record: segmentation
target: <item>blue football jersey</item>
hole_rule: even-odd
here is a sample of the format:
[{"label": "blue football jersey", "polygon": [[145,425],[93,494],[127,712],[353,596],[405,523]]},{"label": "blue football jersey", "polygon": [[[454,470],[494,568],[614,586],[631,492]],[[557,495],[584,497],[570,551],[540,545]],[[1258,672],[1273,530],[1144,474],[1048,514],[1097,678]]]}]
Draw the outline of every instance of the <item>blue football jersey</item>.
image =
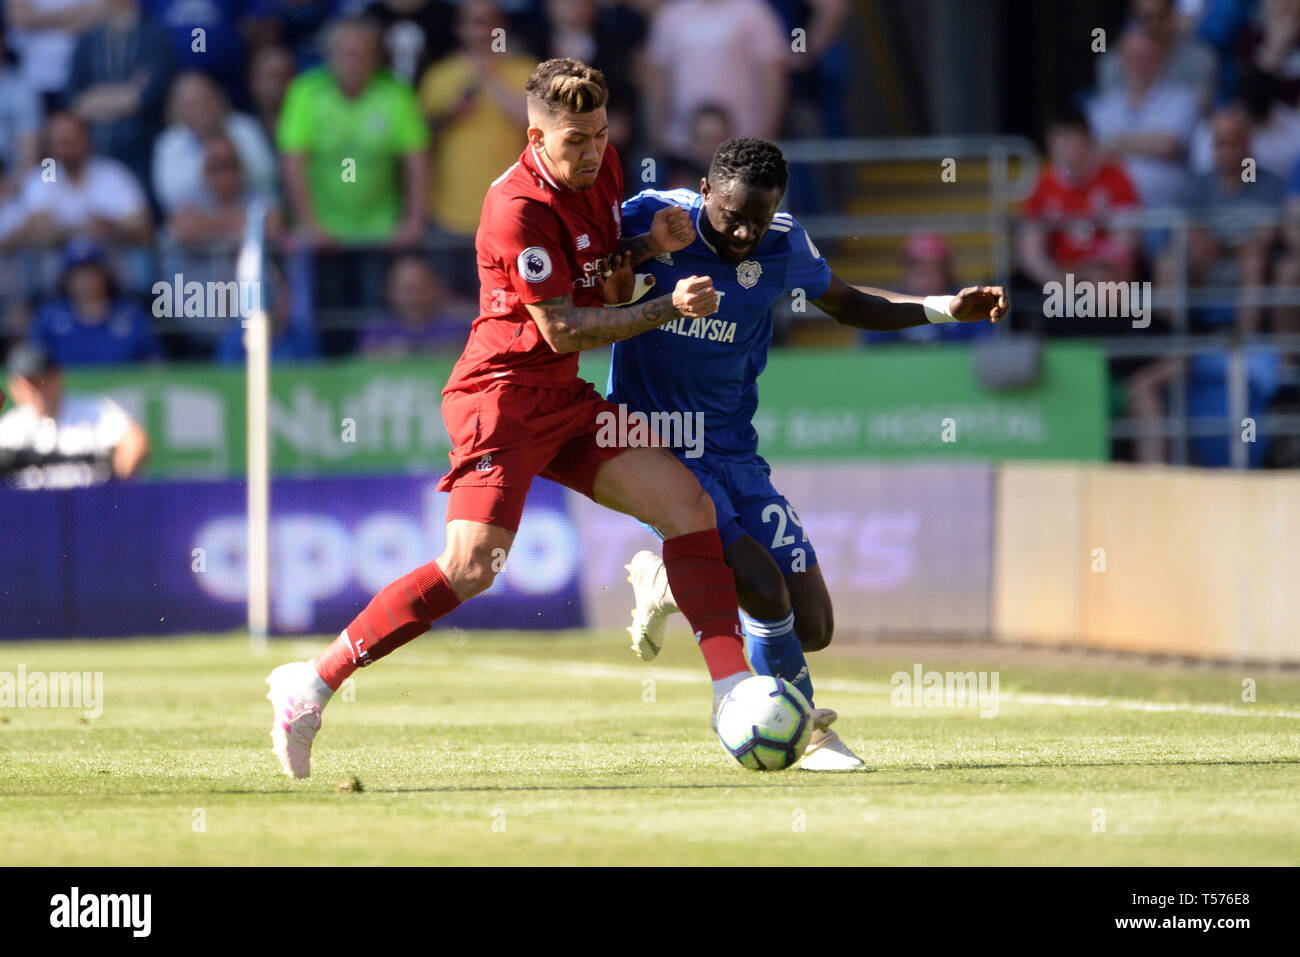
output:
[{"label": "blue football jersey", "polygon": [[699,228],[703,198],[687,188],[669,191],[645,190],[622,205],[623,235],[637,235],[648,231],[656,211],[672,204],[689,210],[696,227],[696,239],[685,249],[655,257],[637,269],[655,275],[654,295],[670,294],[679,280],[693,275],[710,277],[721,295],[718,313],[706,318],[677,320],[614,345],[608,387],[609,400],[645,413],[660,412],[704,413],[704,454],[746,458],[757,453],[757,435],[751,423],[758,403],[757,379],[765,367],[773,330],[771,305],[782,295],[800,288],[808,301],[822,297],[831,282],[831,271],[815,245],[789,213],[778,213],[767,233],[742,264],[726,263],[707,242]]}]

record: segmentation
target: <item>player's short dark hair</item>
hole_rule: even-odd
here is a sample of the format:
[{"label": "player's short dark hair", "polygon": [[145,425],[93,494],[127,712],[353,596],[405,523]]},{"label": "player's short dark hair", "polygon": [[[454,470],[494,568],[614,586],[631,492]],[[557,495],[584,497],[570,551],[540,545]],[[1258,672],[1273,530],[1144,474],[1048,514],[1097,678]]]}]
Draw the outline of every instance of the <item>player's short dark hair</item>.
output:
[{"label": "player's short dark hair", "polygon": [[773,143],[757,138],[744,137],[727,140],[720,145],[711,161],[707,178],[711,185],[739,182],[747,186],[762,189],[779,188],[783,194],[788,184],[788,165],[780,149]]},{"label": "player's short dark hair", "polygon": [[605,106],[608,98],[608,88],[603,72],[571,58],[552,58],[541,63],[535,68],[528,79],[525,89],[529,104],[554,116],[561,114],[585,114]]}]

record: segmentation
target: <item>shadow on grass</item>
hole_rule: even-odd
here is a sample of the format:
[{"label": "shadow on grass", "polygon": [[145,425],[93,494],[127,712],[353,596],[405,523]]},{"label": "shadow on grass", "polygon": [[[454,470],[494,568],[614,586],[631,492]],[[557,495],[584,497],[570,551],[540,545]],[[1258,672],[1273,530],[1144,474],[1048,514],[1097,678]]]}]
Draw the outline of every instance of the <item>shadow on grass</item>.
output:
[{"label": "shadow on grass", "polygon": [[[862,771],[801,773],[746,776],[733,782],[703,783],[647,783],[549,785],[450,785],[419,787],[365,787],[357,793],[378,794],[578,792],[597,791],[677,791],[742,789],[787,790],[817,781],[819,787],[857,787],[865,785],[884,787],[906,787],[916,783],[911,780],[899,780],[894,776],[924,772],[951,771],[1027,771],[1053,769],[1199,767],[1257,767],[1298,765],[1300,756],[1273,759],[1241,760],[1112,761],[1041,763],[948,763],[893,766]],[[336,786],[327,791],[289,786],[276,788],[140,790],[130,796],[229,795],[298,795],[316,797],[329,793],[350,793]],[[0,790],[0,798],[62,798],[72,794],[85,795],[83,791],[26,791]],[[105,791],[100,797],[122,796],[120,791]]]}]

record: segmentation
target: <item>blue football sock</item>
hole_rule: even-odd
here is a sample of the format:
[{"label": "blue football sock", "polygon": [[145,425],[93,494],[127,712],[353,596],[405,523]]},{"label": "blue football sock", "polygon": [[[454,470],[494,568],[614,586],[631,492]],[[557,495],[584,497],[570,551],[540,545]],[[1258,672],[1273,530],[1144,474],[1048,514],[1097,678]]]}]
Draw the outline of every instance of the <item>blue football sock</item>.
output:
[{"label": "blue football sock", "polygon": [[794,616],[793,611],[783,619],[774,621],[761,621],[753,619],[742,612],[741,621],[746,640],[746,650],[751,665],[757,674],[781,677],[796,687],[812,705],[813,687],[803,651],[794,629]]}]

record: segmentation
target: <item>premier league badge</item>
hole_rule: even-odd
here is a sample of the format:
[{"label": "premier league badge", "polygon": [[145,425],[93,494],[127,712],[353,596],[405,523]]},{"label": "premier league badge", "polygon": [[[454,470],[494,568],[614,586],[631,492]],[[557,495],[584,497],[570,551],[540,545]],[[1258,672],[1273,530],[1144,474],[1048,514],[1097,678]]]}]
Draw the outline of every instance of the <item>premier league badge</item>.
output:
[{"label": "premier league badge", "polygon": [[737,280],[741,286],[747,289],[752,288],[757,282],[762,272],[762,268],[760,264],[751,260],[747,260],[737,265]]},{"label": "premier league badge", "polygon": [[552,271],[552,262],[549,254],[544,248],[534,246],[524,250],[519,255],[517,261],[517,267],[520,273],[528,282],[535,283],[542,282],[550,276]]}]

